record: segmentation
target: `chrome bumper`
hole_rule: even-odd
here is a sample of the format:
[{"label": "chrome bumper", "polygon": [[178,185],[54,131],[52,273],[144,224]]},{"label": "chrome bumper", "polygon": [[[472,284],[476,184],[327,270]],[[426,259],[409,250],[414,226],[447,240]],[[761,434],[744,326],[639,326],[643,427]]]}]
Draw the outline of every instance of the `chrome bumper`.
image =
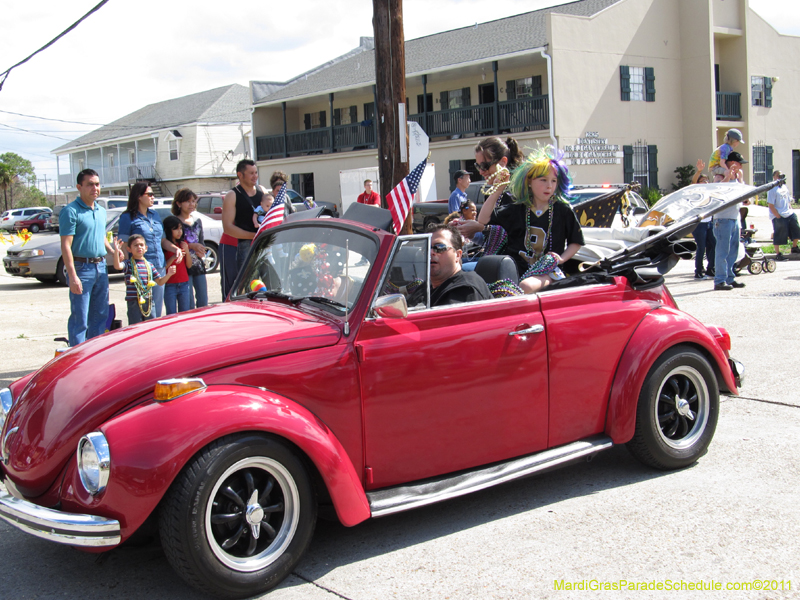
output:
[{"label": "chrome bumper", "polygon": [[120,544],[121,538],[119,521],[91,515],[68,513],[47,508],[16,498],[0,489],[0,517],[12,525],[25,532],[40,538],[67,545],[73,546],[99,548],[116,546]]},{"label": "chrome bumper", "polygon": [[737,360],[729,357],[729,363],[734,376],[736,382],[737,388],[741,388],[743,384],[745,377],[745,369],[744,364]]}]

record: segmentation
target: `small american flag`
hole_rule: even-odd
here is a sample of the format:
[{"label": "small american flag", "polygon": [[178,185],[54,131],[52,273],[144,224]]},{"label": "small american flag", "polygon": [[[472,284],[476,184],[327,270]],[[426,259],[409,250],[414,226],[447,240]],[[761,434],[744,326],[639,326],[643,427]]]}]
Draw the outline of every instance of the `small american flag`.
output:
[{"label": "small american flag", "polygon": [[284,182],[280,188],[273,202],[263,220],[258,230],[257,234],[267,229],[281,224],[284,219],[284,206],[286,195],[286,183]]},{"label": "small american flag", "polygon": [[413,198],[419,186],[421,178],[427,163],[427,157],[387,195],[387,203],[392,215],[394,228],[398,235],[401,231],[404,223],[412,205]]}]

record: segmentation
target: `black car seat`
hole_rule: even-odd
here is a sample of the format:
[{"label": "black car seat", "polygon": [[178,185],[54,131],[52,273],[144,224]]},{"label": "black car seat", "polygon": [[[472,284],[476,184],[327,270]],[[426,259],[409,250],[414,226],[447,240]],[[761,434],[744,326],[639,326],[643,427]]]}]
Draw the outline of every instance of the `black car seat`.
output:
[{"label": "black car seat", "polygon": [[515,261],[511,257],[504,255],[489,255],[481,257],[478,261],[475,269],[475,273],[482,277],[487,284],[492,284],[501,280],[509,280],[516,284],[520,283]]}]

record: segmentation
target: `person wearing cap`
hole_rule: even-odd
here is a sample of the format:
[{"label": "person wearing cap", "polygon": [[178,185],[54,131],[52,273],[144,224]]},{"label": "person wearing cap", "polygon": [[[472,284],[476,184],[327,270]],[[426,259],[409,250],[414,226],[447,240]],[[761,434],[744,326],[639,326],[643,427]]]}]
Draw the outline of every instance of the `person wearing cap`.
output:
[{"label": "person wearing cap", "polygon": [[[729,290],[746,287],[744,283],[736,281],[733,269],[737,259],[740,242],[739,202],[724,209],[714,215],[714,235],[716,239],[714,290]],[[738,152],[732,151],[727,156],[728,171],[723,178],[723,182],[742,183],[742,165],[748,163]],[[750,205],[750,200],[744,200],[741,204]]]},{"label": "person wearing cap", "polygon": [[731,129],[726,132],[724,143],[713,152],[709,161],[709,173],[714,176],[714,183],[722,181],[729,170],[728,159],[729,154],[740,144],[744,142],[741,131],[737,129]]},{"label": "person wearing cap", "polygon": [[[773,231],[773,241],[776,253],[776,261],[786,261],[788,257],[780,252],[780,246],[787,244],[790,238],[792,242],[791,254],[800,253],[798,245],[800,238],[800,227],[797,216],[791,206],[791,197],[785,183],[771,189],[767,194],[767,199],[769,210],[769,217],[772,221]],[[781,179],[785,175],[777,169],[773,174],[773,180]]]},{"label": "person wearing cap", "polygon": [[456,185],[455,190],[450,194],[448,205],[449,209],[448,212],[451,213],[459,211],[463,203],[467,201],[466,190],[471,181],[469,172],[465,170],[458,170],[454,175],[454,181]]}]

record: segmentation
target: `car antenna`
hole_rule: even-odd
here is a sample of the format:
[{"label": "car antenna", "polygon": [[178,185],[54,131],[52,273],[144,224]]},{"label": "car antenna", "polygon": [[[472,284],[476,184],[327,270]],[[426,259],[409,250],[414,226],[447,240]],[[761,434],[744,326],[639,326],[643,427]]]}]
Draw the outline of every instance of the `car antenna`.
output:
[{"label": "car antenna", "polygon": [[345,316],[344,333],[345,337],[349,336],[348,306],[349,288],[349,237],[346,241],[345,272],[345,295],[344,299],[345,309]]}]

